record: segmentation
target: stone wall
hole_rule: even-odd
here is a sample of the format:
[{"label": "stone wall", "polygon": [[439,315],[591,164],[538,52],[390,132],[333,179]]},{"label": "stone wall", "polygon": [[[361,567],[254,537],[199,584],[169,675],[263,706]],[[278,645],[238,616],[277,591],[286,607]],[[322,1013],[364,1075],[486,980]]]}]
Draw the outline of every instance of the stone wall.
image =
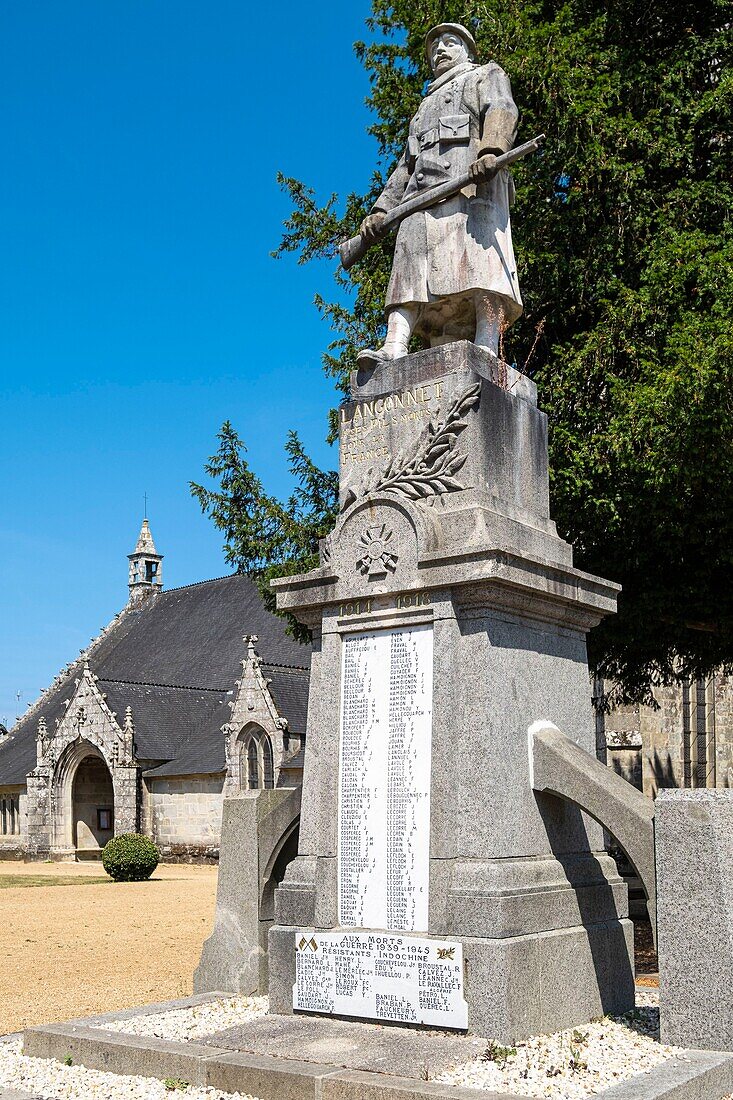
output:
[{"label": "stone wall", "polygon": [[223,775],[203,775],[148,780],[149,792],[150,819],[153,838],[162,850],[166,858],[173,856],[200,856],[218,853],[221,832]]},{"label": "stone wall", "polygon": [[653,690],[658,707],[631,705],[617,707],[608,714],[599,716],[606,761],[617,772],[653,798],[663,788],[733,788],[733,677],[718,673],[705,682],[658,687]]}]

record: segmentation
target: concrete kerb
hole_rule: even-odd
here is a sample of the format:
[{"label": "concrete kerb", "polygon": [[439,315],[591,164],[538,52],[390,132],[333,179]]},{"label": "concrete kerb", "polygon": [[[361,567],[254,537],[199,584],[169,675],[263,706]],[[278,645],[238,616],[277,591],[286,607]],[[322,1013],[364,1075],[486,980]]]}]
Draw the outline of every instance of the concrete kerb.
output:
[{"label": "concrete kerb", "polygon": [[104,1032],[97,1028],[64,1024],[26,1029],[24,1036],[24,1052],[27,1056],[63,1060],[69,1056],[74,1064],[117,1074],[147,1076],[156,1078],[179,1077],[194,1085],[247,1093],[261,1100],[407,1100],[411,1097],[433,1100],[531,1100],[526,1096],[460,1088],[412,1079],[351,1071],[335,1066],[244,1053],[193,1043],[180,1043],[113,1032]]},{"label": "concrete kerb", "polygon": [[112,1011],[104,1014],[70,1019],[63,1022],[65,1026],[78,1024],[87,1027],[93,1028],[105,1023],[161,1014],[181,1009],[188,1009],[208,1002],[228,1000],[238,995],[231,992],[221,991],[207,991],[207,992],[163,1002],[153,1003],[128,1009]]},{"label": "concrete kerb", "polygon": [[61,1024],[27,1029],[24,1033],[24,1054],[30,1057],[59,1060],[70,1059],[72,1064],[82,1065],[87,1068],[124,1075],[138,1075],[164,1079],[168,1077],[183,1079],[194,1085],[207,1085],[206,1063],[208,1059],[226,1056],[232,1051],[191,1043],[177,1043],[150,1037],[140,1037],[76,1025]]},{"label": "concrete kerb", "polygon": [[733,1055],[721,1052],[691,1051],[683,1058],[670,1060],[649,1073],[643,1074],[603,1092],[598,1096],[604,1100],[718,1100],[733,1089]]},{"label": "concrete kerb", "polygon": [[[263,1055],[257,1055],[190,1042],[182,1043],[101,1030],[87,1022],[30,1028],[24,1034],[24,1052],[31,1057],[63,1060],[70,1055],[73,1063],[102,1071],[159,1078],[179,1077],[195,1085],[248,1093],[264,1100],[438,1100],[529,1100],[519,1095],[445,1085],[434,1082]],[[674,1060],[598,1094],[604,1100],[717,1100],[733,1088],[733,1054],[692,1050],[683,1058]],[[211,995],[173,1003],[177,1008],[211,999]],[[0,1091],[0,1100],[28,1100],[27,1094],[5,1096]],[[152,1005],[144,1011],[125,1015],[147,1015],[152,1011]]]}]

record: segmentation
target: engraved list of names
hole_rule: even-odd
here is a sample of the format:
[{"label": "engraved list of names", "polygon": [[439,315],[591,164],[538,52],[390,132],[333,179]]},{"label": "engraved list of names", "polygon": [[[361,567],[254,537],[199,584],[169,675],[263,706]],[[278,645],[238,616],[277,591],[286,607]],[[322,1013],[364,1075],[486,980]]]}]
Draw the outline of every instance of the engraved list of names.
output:
[{"label": "engraved list of names", "polygon": [[339,923],[343,926],[426,932],[428,924],[433,627],[421,626],[407,629],[387,630],[345,636],[343,647],[339,804]]}]

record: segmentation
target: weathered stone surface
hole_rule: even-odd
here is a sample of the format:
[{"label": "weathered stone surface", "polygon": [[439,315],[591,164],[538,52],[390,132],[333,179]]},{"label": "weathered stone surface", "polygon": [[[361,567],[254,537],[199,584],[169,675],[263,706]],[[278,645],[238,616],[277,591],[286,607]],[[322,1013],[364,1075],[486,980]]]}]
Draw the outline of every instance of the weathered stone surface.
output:
[{"label": "weathered stone surface", "polygon": [[644,886],[653,933],[656,937],[656,886],[654,828],[654,802],[637,790],[551,724],[538,722],[529,729],[532,785],[535,790],[549,792],[568,800],[590,814],[614,836],[634,866]]},{"label": "weathered stone surface", "polygon": [[256,635],[245,635],[246,655],[242,662],[242,671],[236,686],[235,699],[230,703],[231,716],[222,728],[225,740],[226,774],[223,797],[229,797],[252,788],[247,762],[249,741],[253,739],[257,746],[258,770],[257,781],[259,786],[263,787],[264,770],[263,745],[266,738],[272,751],[272,784],[274,788],[297,786],[302,774],[298,762],[301,746],[300,735],[288,732],[288,718],[279,713],[270,688],[271,679],[264,674],[263,663],[256,650],[259,639]]},{"label": "weathered stone surface", "polygon": [[433,1076],[453,1065],[477,1058],[486,1048],[486,1039],[445,1032],[392,1026],[386,1027],[364,1023],[303,1015],[289,1016],[268,1015],[212,1035],[205,1041],[216,1047],[227,1047],[240,1051],[327,1064],[380,1073],[398,1073],[403,1077],[421,1078],[426,1069]]},{"label": "weathered stone surface", "polygon": [[[26,1053],[34,1057],[63,1059],[70,1054],[75,1064],[114,1073],[146,1075],[159,1078],[180,1077],[194,1084],[249,1094],[264,1100],[322,1100],[329,1095],[335,1100],[406,1100],[410,1097],[424,1097],[439,1100],[528,1100],[521,1096],[440,1085],[421,1080],[424,1071],[435,1073],[476,1055],[487,1041],[449,1034],[401,1028],[390,1028],[321,1019],[271,1017],[254,1021],[260,1028],[231,1029],[204,1043],[180,1043],[104,1031],[87,1026],[100,1018],[27,1030],[25,1034]],[[327,1093],[326,1083],[340,1081],[340,1085]],[[374,1069],[360,1070],[365,1064]]]},{"label": "weathered stone surface", "polygon": [[336,1066],[292,1060],[279,1056],[266,1056],[249,1053],[233,1053],[206,1062],[206,1083],[211,1087],[256,1097],[260,1100],[321,1100],[323,1083],[331,1074],[338,1073]]},{"label": "weathered stone surface", "polygon": [[[461,545],[468,539],[480,544],[486,536],[548,560],[572,565],[571,547],[559,538],[549,515],[546,415],[537,408],[527,380],[524,386],[498,370],[495,356],[465,341],[421,352],[383,367],[340,408],[340,494],[344,510],[367,495],[388,495],[407,500],[439,498],[442,545]],[[341,543],[341,536],[330,539],[334,546]]]},{"label": "weathered stone surface", "polygon": [[[137,832],[140,824],[139,788],[140,784],[140,769],[135,758],[134,728],[130,712],[124,719],[112,712],[89,666],[85,662],[64,716],[52,732],[42,716],[39,722],[37,741],[37,765],[27,778],[27,846],[31,856],[44,855],[53,850],[57,856],[74,853],[74,845],[70,780],[82,762],[91,756],[104,761],[110,772],[113,790],[114,833]],[[98,835],[94,846],[99,849],[108,836]]]},{"label": "weathered stone surface", "polygon": [[224,801],[221,854],[217,890],[214,930],[203,946],[201,960],[194,976],[194,991],[198,993],[219,990],[249,994],[267,991],[267,932],[274,916],[272,909],[275,882],[272,877],[278,858],[296,828],[300,809],[300,788],[250,791]]},{"label": "weathered stone surface", "polygon": [[[604,852],[602,830],[592,818],[567,801],[532,789],[526,730],[540,718],[555,724],[590,753],[595,742],[584,634],[614,608],[618,587],[572,568],[571,548],[559,539],[549,515],[546,426],[529,384],[497,369],[495,358],[472,345],[458,342],[355,377],[356,387],[342,417],[342,516],[323,548],[321,566],[308,574],[275,581],[278,605],[316,628],[299,853],[277,892],[276,923],[270,933],[271,1011],[291,1014],[294,973],[294,928],[337,928],[338,785],[343,637],[351,633],[433,626],[432,750],[428,935],[463,942],[470,1031],[506,1041],[583,1022],[592,1016],[633,1007],[633,965],[625,888]],[[377,452],[376,435],[387,453],[360,458],[359,446]]]},{"label": "weathered stone surface", "polygon": [[217,775],[195,777],[162,778],[149,780],[150,795],[149,802],[154,836],[158,845],[164,849],[177,846],[219,847],[221,834],[223,778]]},{"label": "weathered stone surface", "polygon": [[733,790],[661,790],[656,801],[656,830],[658,902],[658,943],[660,978],[660,1019],[662,1040],[671,1044],[715,1050],[733,1050],[733,844]]},{"label": "weathered stone surface", "polygon": [[369,398],[396,391],[402,387],[407,389],[439,379],[455,370],[463,370],[467,366],[473,373],[533,405],[537,406],[537,386],[531,379],[484,348],[468,341],[457,340],[439,347],[425,349],[377,367],[360,367],[351,374],[351,401]]},{"label": "weathered stone surface", "polygon": [[384,218],[404,203],[417,198],[433,185],[446,184],[451,192],[440,204],[427,206],[402,219],[396,238],[392,273],[386,297],[388,332],[383,350],[366,353],[371,358],[386,358],[406,351],[411,332],[418,331],[426,340],[439,341],[462,335],[497,350],[501,326],[513,323],[522,309],[512,242],[509,214],[513,189],[508,171],[497,171],[494,158],[485,159],[484,154],[508,151],[514,143],[518,115],[507,76],[495,62],[477,65],[476,44],[467,29],[454,25],[436,27],[428,55],[434,77],[410,124],[405,151],[361,229],[367,241],[384,230]]},{"label": "weathered stone surface", "polygon": [[418,1081],[397,1077],[388,1077],[356,1071],[347,1071],[324,1078],[322,1085],[322,1100],[412,1100],[423,1098],[427,1100],[530,1100],[518,1093],[501,1093],[490,1090],[477,1090],[458,1087],[427,1081]]}]

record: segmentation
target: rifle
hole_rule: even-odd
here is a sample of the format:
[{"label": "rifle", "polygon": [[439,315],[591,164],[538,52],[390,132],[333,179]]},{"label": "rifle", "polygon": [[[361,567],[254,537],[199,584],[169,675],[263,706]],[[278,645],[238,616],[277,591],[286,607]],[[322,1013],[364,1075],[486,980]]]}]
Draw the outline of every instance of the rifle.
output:
[{"label": "rifle", "polygon": [[[470,172],[468,170],[458,176],[414,196],[397,206],[385,216],[380,237],[412,214],[430,207],[458,193],[471,182]],[[342,242],[339,247],[339,252],[342,266],[346,270],[363,257],[377,238],[367,241],[360,233],[355,236]],[[512,149],[496,158],[496,171],[507,167],[538,149],[545,137],[543,133],[533,139]]]}]

